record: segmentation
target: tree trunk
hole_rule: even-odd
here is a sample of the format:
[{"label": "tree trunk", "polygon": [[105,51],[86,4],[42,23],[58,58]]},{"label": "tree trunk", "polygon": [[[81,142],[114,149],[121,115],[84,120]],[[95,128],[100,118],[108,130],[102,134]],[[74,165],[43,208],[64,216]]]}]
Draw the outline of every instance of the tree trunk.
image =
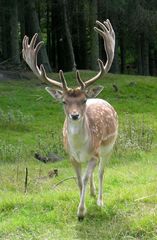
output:
[{"label": "tree trunk", "polygon": [[125,40],[125,36],[123,32],[121,33],[120,42],[120,52],[121,66],[121,73],[125,73],[126,67],[126,53]]},{"label": "tree trunk", "polygon": [[142,58],[142,52],[141,39],[141,35],[138,35],[137,42],[137,62],[138,74],[142,75],[143,73]]},{"label": "tree trunk", "polygon": [[66,0],[63,0],[63,8],[64,16],[65,32],[68,45],[69,57],[68,63],[69,61],[69,70],[76,70],[76,64],[74,52],[72,41],[72,39],[69,27],[67,12],[67,4]]},{"label": "tree trunk", "polygon": [[[53,0],[53,2],[51,2],[51,30],[52,36],[51,34],[52,42],[52,47],[51,52],[52,56],[53,70],[54,68],[57,72],[60,69],[65,69],[64,66],[65,52],[67,52],[67,45],[65,45],[64,36],[65,35],[64,32],[66,32],[62,29],[64,29],[63,19],[63,5],[61,5],[60,1],[56,0]],[[68,63],[68,58],[67,61]]]},{"label": "tree trunk", "polygon": [[141,37],[142,43],[142,59],[143,71],[143,75],[149,75],[149,45],[148,40],[145,35],[146,34],[142,34],[142,39]]},{"label": "tree trunk", "polygon": [[[98,20],[102,22],[105,20],[104,17],[104,15],[106,19],[107,18],[105,8],[106,10],[107,4],[107,3],[103,1],[105,0],[99,0],[97,1],[98,3]],[[100,37],[99,40],[99,55],[100,59],[102,59],[104,61],[106,59],[104,51],[104,43]]]},{"label": "tree trunk", "polygon": [[21,44],[23,39],[23,38],[25,34],[25,10],[24,12],[25,5],[24,0],[20,0],[19,2],[18,0],[18,12],[20,24],[20,34],[21,40],[20,38]]},{"label": "tree trunk", "polygon": [[99,56],[99,48],[98,33],[97,35],[93,29],[93,25],[94,26],[97,19],[97,0],[90,0],[89,3],[89,19],[90,23],[89,21],[90,33],[90,68],[93,70],[97,70],[98,68],[97,60]]},{"label": "tree trunk", "polygon": [[151,46],[149,53],[149,64],[150,74],[153,76],[157,75],[156,74],[156,68],[155,64],[156,66],[155,61],[155,53],[154,46]]},{"label": "tree trunk", "polygon": [[18,35],[19,35],[18,30],[18,17],[17,4],[17,0],[12,1],[10,0],[2,0],[1,3],[1,7],[2,5],[3,9],[1,13],[1,33],[2,47],[1,45],[2,52],[1,52],[3,59],[7,59],[11,60],[11,63],[14,64],[20,64],[19,42]]},{"label": "tree trunk", "polygon": [[10,56],[10,50],[11,52],[10,47],[10,25],[8,20],[9,18],[9,13],[7,9],[7,2],[4,0],[2,0],[2,4],[3,10],[1,10],[1,33],[2,49],[2,58],[5,59],[9,58]]},{"label": "tree trunk", "polygon": [[50,34],[49,36],[50,38],[49,43],[50,41],[50,46],[49,51],[50,51],[52,67],[54,71],[58,71],[58,59],[57,42],[57,34],[59,22],[58,21],[59,15],[60,15],[57,10],[58,10],[58,7],[57,0],[53,0],[53,1],[54,2],[50,1],[50,31],[49,29]]},{"label": "tree trunk", "polygon": [[18,13],[17,4],[17,0],[15,0],[10,2],[10,26],[11,32],[10,30],[11,47],[11,55],[12,63],[17,65],[20,64],[20,60],[19,45],[19,40],[18,35],[19,37],[18,30]]},{"label": "tree trunk", "polygon": [[77,2],[75,5],[75,12],[73,12],[73,16],[76,16],[76,23],[77,24],[73,25],[73,31],[75,34],[73,35],[73,39],[75,54],[77,61],[78,68],[82,68],[80,69],[86,68],[88,67],[87,58],[88,58],[87,49],[88,42],[87,23],[87,13],[88,9],[86,5],[88,5],[83,1],[77,0]]},{"label": "tree trunk", "polygon": [[[39,38],[41,41],[41,32],[40,28],[39,21],[36,10],[35,5],[35,0],[25,0],[25,13],[26,31],[27,35],[31,37],[37,32],[39,34]],[[48,72],[52,71],[51,70],[51,66],[50,66],[46,50],[45,46],[43,46],[40,51],[39,56],[39,62],[43,64]]]},{"label": "tree trunk", "polygon": [[97,13],[99,21],[104,21],[105,20],[104,17],[105,15],[105,19],[107,17],[106,14],[105,10],[106,8],[106,2],[103,0],[97,0]]},{"label": "tree trunk", "polygon": [[50,10],[51,8],[50,1],[48,0],[46,2],[47,11],[46,14],[46,22],[47,38],[47,51],[50,62],[52,62],[52,58],[51,51],[52,48],[51,43],[51,37],[52,33],[51,33],[50,18],[51,14]]}]

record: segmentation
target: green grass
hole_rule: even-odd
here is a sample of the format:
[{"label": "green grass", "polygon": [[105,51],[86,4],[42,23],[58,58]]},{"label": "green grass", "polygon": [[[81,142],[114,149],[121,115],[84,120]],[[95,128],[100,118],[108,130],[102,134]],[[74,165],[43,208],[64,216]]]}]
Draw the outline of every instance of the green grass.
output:
[{"label": "green grass", "polygon": [[[106,166],[104,189],[105,206],[101,209],[97,208],[96,201],[87,194],[86,201],[88,212],[84,222],[78,222],[76,215],[79,198],[79,191],[74,179],[68,180],[54,188],[55,184],[69,177],[74,176],[74,172],[63,149],[61,139],[64,116],[62,105],[56,102],[44,91],[44,87],[37,80],[9,81],[0,82],[0,239],[7,240],[31,239],[36,240],[54,239],[58,240],[89,239],[115,240],[130,239],[153,240],[157,239],[157,190],[156,186],[157,178],[157,120],[157,79],[150,77],[119,75],[108,74],[105,79],[100,80],[99,84],[105,85],[100,97],[110,102],[118,112],[120,125],[120,136],[112,158]],[[44,164],[34,159],[34,153],[38,152],[44,155],[51,151],[62,156],[64,160],[53,164]],[[55,178],[49,178],[48,171],[58,168],[59,175]],[[65,73],[70,85],[74,85],[74,73]],[[28,180],[27,193],[25,193],[25,171],[28,167]],[[94,76],[94,72],[81,72],[85,79]],[[117,84],[119,91],[115,93],[111,84]],[[97,184],[97,169],[94,176]]]}]

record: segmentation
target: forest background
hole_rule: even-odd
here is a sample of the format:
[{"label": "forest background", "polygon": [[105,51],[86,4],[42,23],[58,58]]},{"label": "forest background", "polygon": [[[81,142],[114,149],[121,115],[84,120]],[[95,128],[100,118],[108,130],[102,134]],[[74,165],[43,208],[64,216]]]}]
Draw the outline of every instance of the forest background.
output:
[{"label": "forest background", "polygon": [[98,66],[96,60],[99,56],[104,61],[106,57],[103,48],[103,43],[93,30],[96,20],[102,21],[107,19],[110,19],[116,34],[116,43],[115,56],[111,71],[114,73],[121,73],[147,75],[157,75],[157,0],[151,0],[150,1],[142,0],[73,0],[0,0],[0,14],[1,18],[0,25],[0,69],[20,68],[24,70],[24,63],[21,56],[22,40],[26,33],[31,38],[35,32],[39,33],[39,40],[43,39],[45,44],[40,53],[38,61],[43,63],[49,72],[61,69],[68,71],[79,69],[86,69],[97,70]]}]

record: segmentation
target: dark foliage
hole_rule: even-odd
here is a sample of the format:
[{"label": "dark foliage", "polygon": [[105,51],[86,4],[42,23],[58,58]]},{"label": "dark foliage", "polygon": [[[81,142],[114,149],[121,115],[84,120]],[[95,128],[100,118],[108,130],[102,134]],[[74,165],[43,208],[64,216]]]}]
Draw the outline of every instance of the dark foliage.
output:
[{"label": "dark foliage", "polygon": [[0,26],[0,69],[7,69],[13,66],[18,66],[23,63],[21,55],[22,43],[22,39],[26,33],[30,38],[35,32],[39,32],[39,39],[43,39],[45,44],[40,53],[38,61],[43,63],[48,71],[57,71],[60,69],[67,71],[77,69],[75,68],[97,70],[97,65],[96,61],[99,56],[103,60],[107,59],[103,48],[103,41],[99,40],[93,30],[93,26],[96,19],[102,21],[110,18],[116,33],[116,43],[115,56],[111,71],[116,72],[132,74],[153,75],[157,75],[157,4],[156,0],[147,1],[145,0],[93,0],[38,0],[0,0],[0,13],[1,17]]}]

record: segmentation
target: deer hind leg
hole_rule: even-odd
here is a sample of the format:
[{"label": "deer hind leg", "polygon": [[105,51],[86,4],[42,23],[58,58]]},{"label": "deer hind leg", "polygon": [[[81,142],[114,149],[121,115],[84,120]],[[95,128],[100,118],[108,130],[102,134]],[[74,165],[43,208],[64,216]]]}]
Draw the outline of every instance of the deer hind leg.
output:
[{"label": "deer hind leg", "polygon": [[90,195],[93,197],[97,196],[96,195],[96,189],[94,181],[94,173],[92,173],[90,177]]},{"label": "deer hind leg", "polygon": [[86,213],[85,200],[86,187],[87,185],[88,180],[92,175],[97,162],[95,158],[93,158],[89,161],[86,172],[85,173],[82,180],[82,191],[80,199],[80,202],[78,208],[77,217],[78,215],[78,220],[83,220]]},{"label": "deer hind leg", "polygon": [[103,187],[104,171],[105,165],[106,163],[109,159],[111,155],[111,152],[110,152],[106,154],[105,155],[103,160],[102,157],[100,158],[99,167],[99,189],[98,194],[97,205],[101,207],[103,206]]}]

